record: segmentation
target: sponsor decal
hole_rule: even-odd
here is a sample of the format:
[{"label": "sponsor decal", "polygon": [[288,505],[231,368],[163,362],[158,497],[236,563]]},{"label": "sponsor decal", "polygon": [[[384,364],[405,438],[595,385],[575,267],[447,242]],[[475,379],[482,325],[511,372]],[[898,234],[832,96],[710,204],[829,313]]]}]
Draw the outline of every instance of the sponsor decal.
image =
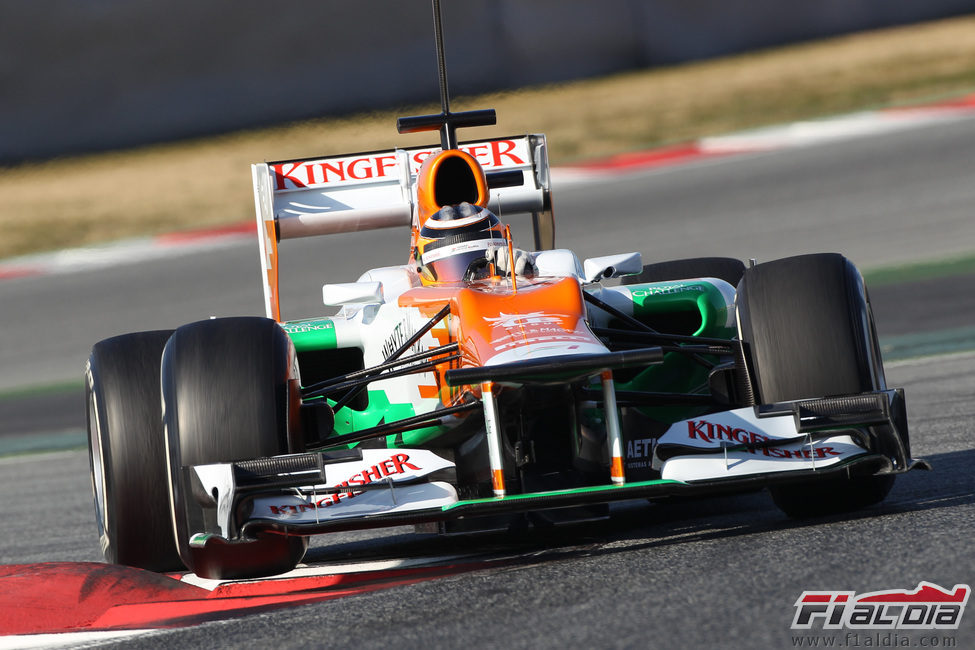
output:
[{"label": "sponsor decal", "polygon": [[[497,140],[495,141],[461,145],[459,149],[466,152],[476,159],[479,164],[486,169],[509,167],[515,165],[527,165],[529,160],[527,144],[524,140]],[[411,174],[417,174],[422,163],[429,156],[439,152],[441,148],[434,148],[425,150],[414,151],[410,154]]]},{"label": "sponsor decal", "polygon": [[[305,188],[338,183],[389,180],[399,179],[398,157],[395,151],[377,154],[331,158],[311,161],[288,162],[271,165],[276,191]],[[521,140],[498,140],[460,146],[460,149],[470,154],[486,169],[510,167],[516,165],[527,165],[529,161],[527,143]],[[415,175],[425,158],[440,151],[439,147],[429,149],[407,150],[410,172]]]},{"label": "sponsor decal", "polygon": [[542,312],[537,312],[518,314],[507,314],[500,312],[498,317],[484,317],[484,321],[494,326],[498,326],[506,329],[537,324],[551,324],[560,325],[561,321],[557,318]]},{"label": "sponsor decal", "polygon": [[515,347],[554,342],[588,342],[592,340],[583,333],[565,327],[569,317],[547,314],[543,312],[535,312],[524,314],[506,314],[501,311],[497,317],[485,317],[483,320],[494,328],[504,329],[505,334],[495,333],[492,338],[495,350],[500,351]]},{"label": "sponsor decal", "polygon": [[[373,465],[355,473],[345,480],[332,487],[347,487],[351,488],[389,479],[413,472],[422,472],[424,468],[412,462],[409,454],[403,453],[396,453],[381,461],[377,462]],[[350,489],[349,491],[327,495],[321,499],[307,503],[291,505],[269,505],[271,515],[293,515],[320,508],[326,508],[337,504],[343,500],[350,499],[362,494],[361,490]]]},{"label": "sponsor decal", "polygon": [[282,324],[282,327],[286,333],[290,334],[301,333],[306,333],[314,331],[321,331],[334,329],[334,324],[330,321],[319,321],[317,322],[294,322]]},{"label": "sponsor decal", "polygon": [[[495,350],[499,352],[512,348],[531,346],[537,346],[552,343],[584,342],[588,341],[587,337],[562,330],[553,330],[557,335],[544,335],[521,338],[514,341],[494,345]],[[563,349],[567,351],[579,350],[579,345],[570,345],[568,346],[558,346],[558,349]],[[556,346],[549,345],[546,349],[557,349]],[[538,352],[540,348],[533,351]]]},{"label": "sponsor decal", "polygon": [[626,459],[637,459],[652,458],[653,450],[656,441],[650,437],[645,439],[637,439],[628,441],[626,448]]},{"label": "sponsor decal", "polygon": [[344,181],[363,181],[376,178],[395,178],[395,170],[397,166],[397,157],[393,154],[371,156],[338,158],[308,162],[291,162],[272,165],[276,190],[292,189],[315,186]]},{"label": "sponsor decal", "polygon": [[695,284],[690,285],[684,284],[677,284],[675,285],[659,285],[630,290],[631,294],[634,298],[643,298],[651,296],[675,294],[687,292],[701,292],[705,290],[702,286]]},{"label": "sponsor decal", "polygon": [[[407,341],[411,337],[415,334],[415,329],[407,318],[396,325],[391,333],[384,343],[381,350],[382,358],[387,359]],[[418,353],[425,349],[418,340],[410,349],[411,352]]]},{"label": "sponsor decal", "polygon": [[652,438],[645,438],[641,439],[635,439],[627,441],[625,451],[626,469],[634,469],[647,468],[651,467],[651,460],[653,456],[654,449],[657,441]]},{"label": "sponsor decal", "polygon": [[491,245],[491,241],[486,239],[482,239],[473,241],[444,246],[433,250],[429,250],[422,255],[422,263],[428,264],[453,256],[465,253],[482,250],[486,252],[488,249],[501,247]]},{"label": "sponsor decal", "polygon": [[971,590],[968,584],[957,584],[950,590],[931,583],[921,581],[915,590],[894,590],[871,592],[860,594],[850,591],[803,591],[795,603],[795,614],[791,625],[792,629],[809,629],[814,627],[826,629],[875,630],[955,630],[959,627]]},{"label": "sponsor decal", "polygon": [[[725,442],[742,445],[781,440],[781,438],[772,437],[727,424],[716,423],[705,420],[687,420],[687,437],[691,440],[699,440],[706,443]],[[781,447],[768,447],[746,450],[753,454],[780,459],[823,459],[842,454],[831,446],[822,446],[811,449],[788,449]],[[805,439],[801,436],[796,438],[796,442],[801,442]]]}]

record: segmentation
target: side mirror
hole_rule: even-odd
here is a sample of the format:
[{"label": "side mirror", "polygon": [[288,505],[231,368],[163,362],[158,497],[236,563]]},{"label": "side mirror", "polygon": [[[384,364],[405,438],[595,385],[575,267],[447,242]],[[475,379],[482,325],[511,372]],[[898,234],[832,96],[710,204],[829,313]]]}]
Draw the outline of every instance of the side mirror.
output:
[{"label": "side mirror", "polygon": [[640,273],[643,269],[641,253],[636,252],[631,253],[619,254],[586,259],[583,264],[584,278],[587,282],[596,282],[606,278],[612,278]]},{"label": "side mirror", "polygon": [[354,304],[372,304],[384,302],[382,284],[381,282],[355,282],[348,283],[325,284],[322,289],[323,303],[328,306],[338,306]]},{"label": "side mirror", "polygon": [[537,277],[579,277],[583,275],[578,259],[572,251],[565,249],[542,250],[534,254],[534,264],[537,270]]}]

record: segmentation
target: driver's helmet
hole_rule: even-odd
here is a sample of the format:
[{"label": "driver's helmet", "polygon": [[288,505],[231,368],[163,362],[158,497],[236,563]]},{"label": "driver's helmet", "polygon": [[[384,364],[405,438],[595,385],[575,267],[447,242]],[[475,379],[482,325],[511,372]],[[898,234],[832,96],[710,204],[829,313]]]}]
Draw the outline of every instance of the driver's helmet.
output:
[{"label": "driver's helmet", "polygon": [[421,227],[414,254],[423,283],[453,282],[462,281],[474,261],[484,260],[488,249],[508,245],[504,235],[504,228],[497,216],[487,209],[464,202],[454,206],[445,206],[428,218]]}]

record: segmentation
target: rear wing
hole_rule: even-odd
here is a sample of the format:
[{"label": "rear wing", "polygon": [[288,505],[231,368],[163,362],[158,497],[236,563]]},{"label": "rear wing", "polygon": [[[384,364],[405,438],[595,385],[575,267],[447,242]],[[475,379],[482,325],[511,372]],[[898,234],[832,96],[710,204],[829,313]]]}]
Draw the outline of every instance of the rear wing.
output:
[{"label": "rear wing", "polygon": [[[280,310],[278,288],[278,243],[286,239],[396,227],[411,227],[416,199],[415,182],[420,165],[426,157],[439,151],[439,147],[429,146],[313,159],[254,164],[252,168],[259,243],[264,272],[264,294],[267,317],[280,321]],[[544,135],[523,135],[511,137],[461,143],[458,148],[472,155],[484,169],[490,190],[489,209],[505,218],[515,214],[531,214],[536,250],[554,249],[554,220],[551,209],[550,184],[546,141]]]}]

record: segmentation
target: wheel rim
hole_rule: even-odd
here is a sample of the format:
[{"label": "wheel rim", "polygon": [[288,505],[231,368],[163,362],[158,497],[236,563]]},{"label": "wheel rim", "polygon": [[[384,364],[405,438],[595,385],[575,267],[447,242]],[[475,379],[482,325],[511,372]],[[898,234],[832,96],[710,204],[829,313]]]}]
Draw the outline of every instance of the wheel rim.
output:
[{"label": "wheel rim", "polygon": [[104,454],[102,442],[102,429],[98,415],[97,398],[90,381],[89,384],[88,414],[89,430],[89,451],[91,466],[91,477],[94,502],[96,524],[98,529],[100,544],[104,555],[107,551],[110,545],[108,530],[106,494],[106,479],[104,463]]}]

